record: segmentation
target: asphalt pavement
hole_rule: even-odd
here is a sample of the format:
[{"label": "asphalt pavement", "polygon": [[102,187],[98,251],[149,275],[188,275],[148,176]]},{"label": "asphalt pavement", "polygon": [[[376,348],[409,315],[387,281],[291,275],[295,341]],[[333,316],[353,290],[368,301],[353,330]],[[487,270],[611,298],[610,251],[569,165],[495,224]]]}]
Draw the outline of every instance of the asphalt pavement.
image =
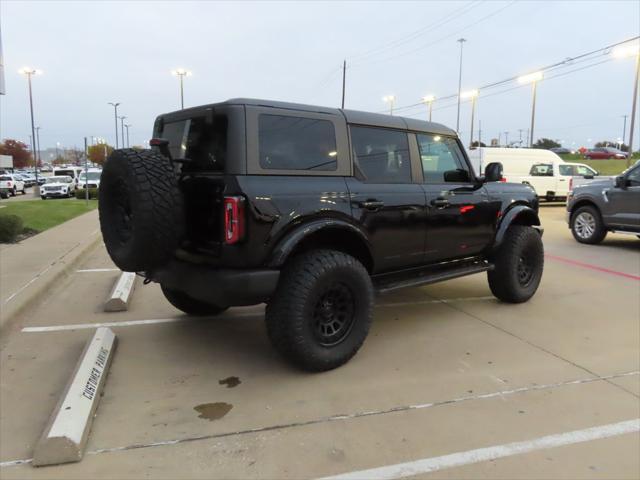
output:
[{"label": "asphalt pavement", "polygon": [[[41,296],[37,305],[14,318],[0,339],[0,476],[4,478],[313,478],[349,474],[354,478],[398,478],[409,474],[424,478],[640,478],[640,435],[634,426],[640,415],[640,242],[635,236],[609,235],[601,246],[578,245],[567,230],[562,206],[541,207],[546,255],[543,282],[534,299],[522,305],[503,304],[492,297],[483,274],[378,297],[373,328],[361,351],[350,363],[336,370],[315,375],[297,371],[280,359],[269,345],[264,326],[264,306],[234,308],[216,318],[190,318],[175,310],[163,297],[157,284],[139,285],[127,312],[103,313],[103,303],[119,274],[101,244]],[[77,464],[38,468],[30,466],[34,446],[93,328],[109,325],[120,339],[83,460]]]}]

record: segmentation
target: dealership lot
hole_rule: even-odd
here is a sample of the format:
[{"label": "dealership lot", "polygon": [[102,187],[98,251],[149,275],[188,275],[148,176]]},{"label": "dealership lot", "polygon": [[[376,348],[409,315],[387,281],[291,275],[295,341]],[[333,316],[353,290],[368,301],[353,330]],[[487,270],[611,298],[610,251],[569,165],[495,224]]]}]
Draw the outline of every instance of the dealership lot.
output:
[{"label": "dealership lot", "polygon": [[[541,209],[547,258],[541,289],[530,302],[520,305],[501,304],[491,296],[484,274],[378,297],[373,328],[360,353],[343,368],[316,375],[299,372],[278,358],[266,339],[263,306],[234,308],[217,318],[188,318],[166,303],[158,285],[139,283],[127,312],[103,313],[103,302],[118,275],[102,246],[97,247],[71,275],[50,290],[38,305],[7,325],[1,340],[0,474],[5,478],[137,478],[152,475],[159,478],[292,478],[329,476],[460,453],[459,465],[420,475],[447,478],[637,478],[640,474],[640,435],[636,432],[511,455],[492,461],[473,462],[471,451],[638,419],[640,413],[640,241],[633,236],[611,235],[599,246],[576,244],[565,224],[562,206],[545,206]],[[120,340],[84,456],[81,463],[36,469],[29,464],[36,443],[94,327],[107,323]]]}]

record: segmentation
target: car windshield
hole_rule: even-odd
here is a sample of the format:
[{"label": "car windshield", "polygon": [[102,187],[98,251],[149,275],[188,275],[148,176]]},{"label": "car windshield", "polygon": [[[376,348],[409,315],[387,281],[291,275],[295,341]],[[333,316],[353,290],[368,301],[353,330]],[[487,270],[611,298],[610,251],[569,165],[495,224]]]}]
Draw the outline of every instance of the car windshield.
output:
[{"label": "car windshield", "polygon": [[68,176],[53,176],[55,177],[50,177],[44,182],[47,183],[71,183],[72,179]]},{"label": "car windshield", "polygon": [[101,172],[88,172],[85,174],[84,172],[80,174],[80,180],[83,181],[85,180],[85,176],[89,181],[95,180],[99,180],[101,176]]}]

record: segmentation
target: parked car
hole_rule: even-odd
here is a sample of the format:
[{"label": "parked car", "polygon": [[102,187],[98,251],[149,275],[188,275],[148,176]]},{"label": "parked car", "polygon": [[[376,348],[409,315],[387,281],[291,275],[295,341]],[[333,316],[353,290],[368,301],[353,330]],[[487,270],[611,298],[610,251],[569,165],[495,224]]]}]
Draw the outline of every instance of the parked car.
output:
[{"label": "parked car", "polygon": [[563,147],[554,147],[556,148],[552,148],[549,150],[556,154],[574,154],[575,152],[576,151]]},{"label": "parked car", "polygon": [[233,306],[266,303],[266,330],[275,348],[292,363],[306,370],[319,371],[335,368],[347,362],[360,348],[371,325],[375,291],[386,292],[487,271],[492,294],[506,303],[526,302],[536,293],[543,271],[543,250],[537,198],[528,186],[500,183],[501,164],[487,164],[483,178],[475,175],[456,132],[442,125],[402,117],[262,100],[236,99],[161,115],[155,120],[153,150],[115,150],[104,165],[99,194],[100,224],[107,251],[121,270],[137,272],[160,285],[167,300],[190,315],[216,315]]},{"label": "parked car", "polygon": [[529,174],[532,165],[542,163],[546,163],[563,162],[563,159],[553,152],[545,149],[523,148],[480,147],[470,150],[468,154],[475,171],[478,175],[482,175],[484,171],[484,166],[496,161],[503,165],[503,173],[505,177],[516,175],[522,176]]},{"label": "parked car", "polygon": [[53,176],[70,176],[73,180],[76,187],[78,186],[80,173],[83,171],[83,168],[75,166],[67,166],[63,167],[55,167],[53,170]]},{"label": "parked car", "polygon": [[602,241],[609,231],[636,234],[640,237],[640,163],[637,163],[615,178],[609,178],[577,187],[572,191],[567,200],[567,221],[574,237],[580,243],[596,244]]},{"label": "parked car", "polygon": [[587,159],[624,159],[628,157],[628,153],[622,151],[618,149],[611,147],[597,147],[587,151],[583,156]]},{"label": "parked car", "polygon": [[504,181],[528,184],[535,190],[538,196],[544,198],[549,201],[566,198],[568,193],[576,186],[587,183],[599,176],[599,172],[584,164],[562,162],[541,163],[532,165],[528,175],[522,176],[504,176]]},{"label": "parked car", "polygon": [[4,174],[0,176],[0,194],[3,198],[7,198],[9,196],[16,196],[18,192],[22,193],[23,195],[26,193],[25,188],[25,183],[19,175],[13,174]]},{"label": "parked car", "polygon": [[86,172],[84,171],[79,175],[78,186],[79,189],[84,189],[86,184],[88,188],[99,188],[102,171],[102,169],[90,169]]},{"label": "parked car", "polygon": [[37,184],[35,176],[29,173],[23,173],[25,174],[21,174],[22,179],[25,183],[26,188],[27,187],[31,187]]},{"label": "parked car", "polygon": [[40,195],[43,200],[54,197],[71,197],[75,194],[76,186],[76,182],[69,176],[54,176],[50,177],[47,177],[45,182],[40,189]]}]

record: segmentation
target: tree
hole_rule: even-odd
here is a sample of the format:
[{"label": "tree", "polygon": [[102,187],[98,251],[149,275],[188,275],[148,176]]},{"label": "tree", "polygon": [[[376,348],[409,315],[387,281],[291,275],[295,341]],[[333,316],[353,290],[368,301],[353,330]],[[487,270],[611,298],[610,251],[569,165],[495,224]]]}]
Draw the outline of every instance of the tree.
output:
[{"label": "tree", "polygon": [[595,143],[594,147],[610,147],[619,148],[621,151],[628,152],[629,148],[629,146],[625,144],[620,145],[619,147],[620,143],[619,142],[607,141],[602,141]]},{"label": "tree", "polygon": [[70,149],[65,152],[67,156],[73,164],[78,165],[82,162],[84,161],[84,152],[74,147],[74,148]]},{"label": "tree", "polygon": [[97,164],[103,165],[106,159],[111,153],[114,148],[106,144],[96,144],[98,145],[93,145],[88,148],[88,154],[89,160]]},{"label": "tree", "polygon": [[59,165],[67,163],[67,161],[65,157],[61,155],[58,155],[52,162],[53,165]]},{"label": "tree", "polygon": [[551,139],[547,138],[540,138],[533,144],[533,148],[548,149],[561,147],[561,145],[557,142]]},{"label": "tree", "polygon": [[5,139],[3,143],[0,143],[0,155],[8,155],[13,157],[13,163],[15,168],[23,168],[29,166],[33,163],[33,157],[27,146],[22,142],[12,139]]}]

